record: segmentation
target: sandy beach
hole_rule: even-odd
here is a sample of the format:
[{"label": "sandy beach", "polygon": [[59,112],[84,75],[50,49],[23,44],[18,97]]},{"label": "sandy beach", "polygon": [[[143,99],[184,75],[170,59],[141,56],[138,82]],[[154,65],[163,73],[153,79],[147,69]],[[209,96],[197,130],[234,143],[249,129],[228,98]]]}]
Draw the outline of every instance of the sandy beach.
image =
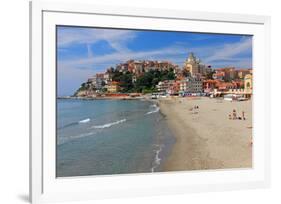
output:
[{"label": "sandy beach", "polygon": [[[251,142],[252,138],[252,109],[251,100],[238,102],[237,100],[232,102],[219,99],[213,99],[205,97],[198,98],[168,98],[159,100],[160,110],[166,117],[169,127],[173,132],[176,138],[176,142],[173,147],[169,156],[164,164],[164,171],[217,169],[234,168],[248,168],[252,167],[252,147]],[[245,114],[246,120],[229,120],[229,114],[232,114],[234,108],[237,112],[237,116],[242,116],[242,110]],[[198,106],[200,109],[194,109],[194,106]]]}]

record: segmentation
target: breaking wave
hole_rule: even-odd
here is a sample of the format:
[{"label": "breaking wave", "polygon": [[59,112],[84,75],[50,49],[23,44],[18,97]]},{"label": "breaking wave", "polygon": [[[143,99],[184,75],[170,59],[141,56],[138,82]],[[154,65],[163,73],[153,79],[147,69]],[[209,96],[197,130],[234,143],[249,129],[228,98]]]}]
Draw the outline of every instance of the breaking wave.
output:
[{"label": "breaking wave", "polygon": [[74,135],[62,138],[58,141],[58,145],[60,145],[68,142],[71,141],[81,138],[92,136],[96,134],[96,132],[92,131],[93,132],[81,133],[83,134]]},{"label": "breaking wave", "polygon": [[77,122],[73,122],[63,126],[57,128],[60,129],[61,129],[69,127],[76,125],[90,122],[90,118],[86,118],[86,119],[81,120]]},{"label": "breaking wave", "polygon": [[153,107],[153,110],[150,111],[145,114],[146,115],[148,115],[154,113],[159,112],[160,108],[156,105],[154,104],[150,107]]},{"label": "breaking wave", "polygon": [[152,164],[151,172],[154,172],[157,167],[160,166],[161,160],[160,156],[159,155],[162,150],[162,149],[164,145],[154,145],[158,148],[155,150],[154,149],[155,155],[154,160]]},{"label": "breaking wave", "polygon": [[122,123],[126,121],[126,119],[121,119],[123,120],[114,121],[116,122],[108,123],[103,125],[91,126],[94,128],[99,129],[108,128],[114,125],[116,125]]},{"label": "breaking wave", "polygon": [[88,118],[83,120],[82,120],[77,123],[86,123],[90,122],[90,118]]}]

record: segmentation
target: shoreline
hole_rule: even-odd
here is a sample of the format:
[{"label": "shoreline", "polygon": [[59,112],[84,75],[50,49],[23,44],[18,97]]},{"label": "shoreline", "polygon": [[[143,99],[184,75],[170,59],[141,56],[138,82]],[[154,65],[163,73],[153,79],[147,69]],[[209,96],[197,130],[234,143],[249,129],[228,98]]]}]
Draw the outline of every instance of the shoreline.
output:
[{"label": "shoreline", "polygon": [[[185,98],[176,97],[156,99],[151,99],[147,97],[125,99],[114,97],[85,98],[69,97],[64,99],[85,100],[134,100],[147,101],[151,102],[159,107],[159,112],[166,121],[168,129],[171,131],[175,141],[170,148],[169,153],[165,156],[161,162],[161,172],[170,171],[205,170],[241,168],[248,168],[252,167],[252,148],[251,144],[252,126],[252,111],[251,100],[247,101],[234,102],[226,101],[219,99],[212,99],[205,97],[183,97]],[[229,120],[228,115],[233,109],[237,110],[238,115],[241,115],[241,111],[245,111],[246,120]],[[195,106],[199,106],[198,110],[190,110]]]},{"label": "shoreline", "polygon": [[65,97],[58,97],[55,99],[64,100],[153,100],[149,98],[149,96],[134,97],[128,96],[110,96],[94,97],[78,97],[69,96]]},{"label": "shoreline", "polygon": [[[217,99],[212,99],[201,97],[193,99],[184,98],[164,99],[158,101],[161,113],[165,115],[169,127],[172,131],[175,137],[176,141],[172,148],[169,156],[165,160],[163,166],[165,171],[207,170],[208,169],[247,168],[252,167],[252,150],[251,141],[252,129],[250,128],[252,123],[251,114],[251,101],[239,102],[218,101]],[[247,120],[228,120],[228,111],[232,111],[236,106],[239,110],[245,109],[247,114]],[[194,105],[199,105],[199,110],[194,111],[190,111]]]},{"label": "shoreline", "polygon": [[82,97],[84,98],[76,97],[57,97],[57,99],[62,100],[142,100],[146,98],[141,98],[125,97],[98,97],[92,98],[88,97],[90,98]]}]

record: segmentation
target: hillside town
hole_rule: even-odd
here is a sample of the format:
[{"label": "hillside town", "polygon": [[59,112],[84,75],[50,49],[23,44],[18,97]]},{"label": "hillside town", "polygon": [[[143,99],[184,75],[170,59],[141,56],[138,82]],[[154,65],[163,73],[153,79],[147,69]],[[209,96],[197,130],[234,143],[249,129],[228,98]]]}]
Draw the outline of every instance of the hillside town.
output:
[{"label": "hillside town", "polygon": [[195,56],[193,52],[189,54],[182,67],[167,61],[137,60],[130,60],[124,63],[117,64],[115,67],[110,67],[103,73],[97,73],[93,76],[89,78],[86,82],[81,84],[80,88],[75,92],[74,97],[88,98],[111,97],[140,97],[148,93],[153,98],[173,96],[198,96],[223,97],[230,100],[246,100],[250,98],[252,94],[252,68],[237,68],[233,67],[213,68],[209,65],[203,64],[200,59]]}]

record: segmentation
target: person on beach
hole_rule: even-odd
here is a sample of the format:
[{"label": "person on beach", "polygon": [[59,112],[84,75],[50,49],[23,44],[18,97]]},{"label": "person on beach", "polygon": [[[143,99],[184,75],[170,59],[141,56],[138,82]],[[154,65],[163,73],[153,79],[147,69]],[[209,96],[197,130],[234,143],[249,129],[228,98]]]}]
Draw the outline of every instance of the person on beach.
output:
[{"label": "person on beach", "polygon": [[232,120],[231,114],[229,114],[229,120]]},{"label": "person on beach", "polygon": [[197,105],[193,107],[195,108],[193,109],[199,109],[199,106]]},{"label": "person on beach", "polygon": [[233,120],[236,120],[237,118],[237,114],[235,109],[233,109],[233,115],[232,113],[233,117]]},{"label": "person on beach", "polygon": [[242,116],[243,120],[246,120],[245,116],[245,112],[243,110],[242,112]]}]

